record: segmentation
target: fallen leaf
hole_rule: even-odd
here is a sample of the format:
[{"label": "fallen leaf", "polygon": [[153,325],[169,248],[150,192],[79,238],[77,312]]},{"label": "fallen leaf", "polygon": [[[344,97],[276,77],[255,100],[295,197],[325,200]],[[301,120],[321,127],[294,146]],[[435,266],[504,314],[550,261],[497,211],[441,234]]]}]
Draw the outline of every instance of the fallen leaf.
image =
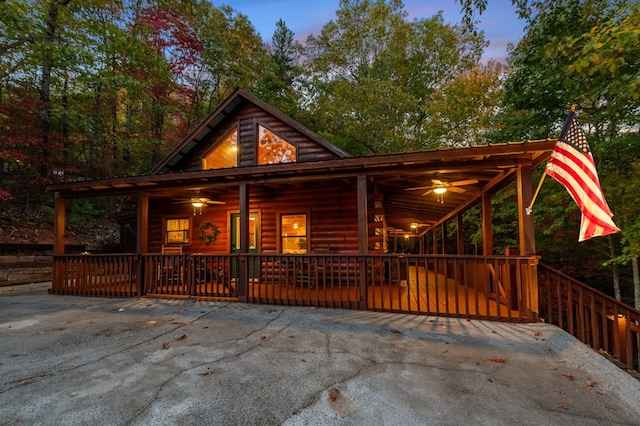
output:
[{"label": "fallen leaf", "polygon": [[207,376],[212,374],[216,371],[209,369],[208,369],[200,373],[198,374],[202,376]]},{"label": "fallen leaf", "polygon": [[535,332],[534,335],[535,336],[537,337],[542,336],[542,333],[538,332]]},{"label": "fallen leaf", "polygon": [[600,383],[596,382],[598,381],[588,380],[586,384],[589,389],[595,388]]},{"label": "fallen leaf", "polygon": [[267,337],[263,335],[261,335],[260,339],[263,340]]},{"label": "fallen leaf", "polygon": [[496,357],[498,356],[494,357],[490,357],[487,359],[493,362],[500,363],[505,363],[506,361],[500,357]]},{"label": "fallen leaf", "polygon": [[27,385],[33,383],[33,379],[26,379],[19,383],[22,385]]},{"label": "fallen leaf", "polygon": [[566,378],[570,381],[574,381],[575,379],[575,378],[572,374],[568,373],[565,373],[564,376]]},{"label": "fallen leaf", "polygon": [[398,349],[396,348],[394,348],[393,351],[393,353],[398,353]]},{"label": "fallen leaf", "polygon": [[163,342],[162,345],[163,349],[169,349],[171,342]]},{"label": "fallen leaf", "polygon": [[565,403],[558,403],[557,405],[558,407],[566,410],[568,409],[568,405]]},{"label": "fallen leaf", "polygon": [[560,389],[556,389],[555,392],[559,394],[563,394],[563,391]]},{"label": "fallen leaf", "polygon": [[391,334],[392,333],[399,334],[401,333],[399,330],[395,329],[390,329]]},{"label": "fallen leaf", "polygon": [[175,339],[178,340],[176,341],[184,340],[188,337],[186,336],[188,335],[184,334],[183,335]]},{"label": "fallen leaf", "polygon": [[338,389],[334,388],[333,388],[329,390],[328,391],[328,395],[329,399],[331,402],[335,402],[338,398],[340,396],[340,392]]}]

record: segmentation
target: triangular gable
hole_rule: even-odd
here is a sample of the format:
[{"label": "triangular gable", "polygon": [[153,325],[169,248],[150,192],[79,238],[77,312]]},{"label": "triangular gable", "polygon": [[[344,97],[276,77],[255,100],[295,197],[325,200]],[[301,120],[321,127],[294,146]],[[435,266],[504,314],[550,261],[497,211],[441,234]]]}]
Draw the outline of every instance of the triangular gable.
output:
[{"label": "triangular gable", "polygon": [[150,173],[155,174],[177,171],[176,167],[189,157],[198,147],[202,148],[201,143],[209,137],[224,120],[249,103],[253,105],[298,133],[314,146],[307,151],[313,151],[314,155],[321,154],[319,158],[308,157],[299,161],[304,161],[334,159],[350,157],[350,155],[333,145],[299,123],[245,91],[238,88],[188,135],[162,160],[156,166]]}]

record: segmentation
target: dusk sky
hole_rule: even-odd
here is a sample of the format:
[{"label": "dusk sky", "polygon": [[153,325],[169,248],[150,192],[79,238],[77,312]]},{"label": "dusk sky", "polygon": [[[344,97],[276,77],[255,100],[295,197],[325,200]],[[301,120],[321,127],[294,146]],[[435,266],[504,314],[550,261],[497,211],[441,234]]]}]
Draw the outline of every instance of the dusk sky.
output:
[{"label": "dusk sky", "polygon": [[[335,12],[339,6],[339,0],[227,0],[220,2],[214,2],[215,7],[226,3],[236,10],[248,16],[250,20],[265,42],[270,42],[275,28],[275,23],[281,18],[285,21],[287,26],[295,33],[297,40],[303,42],[310,33],[319,34],[322,26],[331,20],[335,19]],[[490,0],[484,14],[478,18],[481,22],[478,27],[485,32],[485,37],[491,42],[484,55],[485,61],[491,58],[504,62],[508,42],[517,43],[523,35],[523,21],[518,20],[515,9],[510,0]],[[455,24],[461,22],[460,3],[456,0],[431,1],[427,0],[404,0],[405,9],[409,14],[409,19],[430,17],[439,11],[443,10],[445,22]]]}]

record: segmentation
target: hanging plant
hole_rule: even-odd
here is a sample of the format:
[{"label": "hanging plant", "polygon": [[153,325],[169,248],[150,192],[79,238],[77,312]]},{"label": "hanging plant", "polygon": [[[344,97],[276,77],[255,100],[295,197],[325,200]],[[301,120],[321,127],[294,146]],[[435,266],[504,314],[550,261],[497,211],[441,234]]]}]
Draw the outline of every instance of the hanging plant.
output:
[{"label": "hanging plant", "polygon": [[207,221],[200,224],[199,229],[199,235],[200,239],[204,241],[207,246],[212,243],[216,241],[217,238],[220,233],[218,226],[214,222]]}]

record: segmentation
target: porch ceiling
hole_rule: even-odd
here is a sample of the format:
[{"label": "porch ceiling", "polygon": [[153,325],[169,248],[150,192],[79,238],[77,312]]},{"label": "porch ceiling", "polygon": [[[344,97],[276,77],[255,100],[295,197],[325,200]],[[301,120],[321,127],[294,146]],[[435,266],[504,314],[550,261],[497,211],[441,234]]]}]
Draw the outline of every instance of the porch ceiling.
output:
[{"label": "porch ceiling", "polygon": [[[191,197],[195,188],[203,190],[203,196],[210,197],[221,191],[233,190],[241,184],[295,184],[313,180],[349,179],[358,176],[367,176],[369,184],[382,197],[387,226],[408,231],[411,223],[421,224],[421,231],[427,230],[465,210],[479,201],[483,193],[492,193],[514,181],[518,166],[537,166],[547,160],[556,141],[552,139],[545,140],[398,154],[346,158],[322,161],[160,174],[52,184],[47,186],[47,190],[56,192],[57,196],[65,198],[124,195],[132,196],[140,192],[147,192],[151,196]],[[440,200],[434,193],[423,195],[426,190],[406,191],[410,187],[431,186],[431,179],[452,182],[462,180],[478,180],[475,184],[465,185],[462,193],[447,191]]]}]

